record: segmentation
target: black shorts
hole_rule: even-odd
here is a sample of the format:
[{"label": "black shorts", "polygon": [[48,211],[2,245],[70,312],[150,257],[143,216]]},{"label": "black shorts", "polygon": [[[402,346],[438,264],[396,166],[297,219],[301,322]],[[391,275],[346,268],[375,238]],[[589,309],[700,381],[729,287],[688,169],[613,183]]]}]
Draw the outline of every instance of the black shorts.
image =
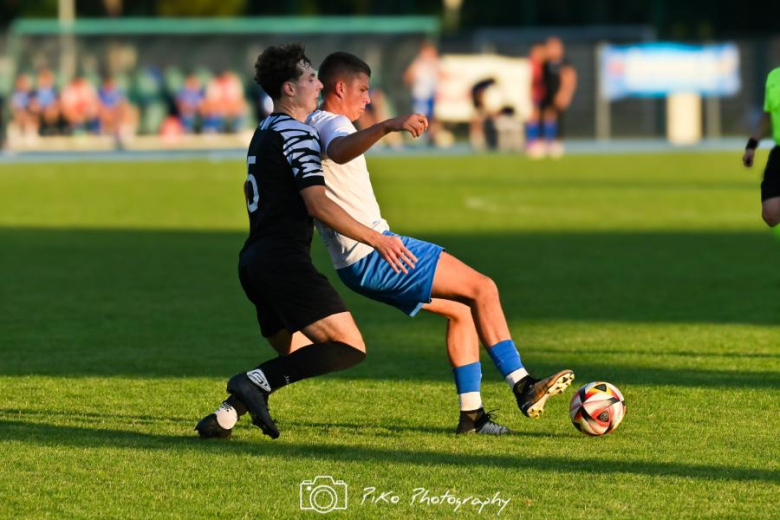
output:
[{"label": "black shorts", "polygon": [[780,197],[780,146],[775,146],[770,152],[766,167],[764,173],[764,177],[761,186],[761,196],[762,202],[771,198]]},{"label": "black shorts", "polygon": [[257,262],[239,267],[239,278],[246,295],[255,306],[261,333],[264,337],[269,337],[284,329],[294,333],[311,324],[334,314],[348,311],[346,305],[325,276],[318,272],[306,254],[299,257],[287,257],[283,261]]}]

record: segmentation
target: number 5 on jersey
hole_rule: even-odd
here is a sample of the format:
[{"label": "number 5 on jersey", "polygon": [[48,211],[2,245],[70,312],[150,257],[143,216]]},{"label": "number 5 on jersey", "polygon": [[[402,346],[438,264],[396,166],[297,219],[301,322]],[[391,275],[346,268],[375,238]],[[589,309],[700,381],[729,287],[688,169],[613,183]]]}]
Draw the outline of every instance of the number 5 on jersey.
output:
[{"label": "number 5 on jersey", "polygon": [[259,205],[259,191],[256,179],[250,168],[250,167],[256,163],[256,156],[247,156],[247,169],[248,173],[247,180],[244,185],[244,190],[248,211],[251,213],[257,210]]}]

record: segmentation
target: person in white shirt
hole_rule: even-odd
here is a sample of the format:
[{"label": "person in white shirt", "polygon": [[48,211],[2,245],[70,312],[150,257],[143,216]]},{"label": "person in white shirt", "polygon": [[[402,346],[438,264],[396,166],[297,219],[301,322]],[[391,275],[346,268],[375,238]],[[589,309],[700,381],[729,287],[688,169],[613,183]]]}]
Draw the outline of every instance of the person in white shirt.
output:
[{"label": "person in white shirt", "polygon": [[[510,430],[493,422],[490,414],[484,411],[480,395],[481,367],[479,360],[479,341],[483,344],[516,397],[519,408],[526,416],[534,418],[540,415],[548,398],[564,391],[575,377],[571,370],[563,370],[541,381],[531,377],[523,365],[510,333],[501,305],[497,288],[492,279],[478,272],[434,244],[408,237],[400,237],[416,263],[413,269],[404,269],[400,273],[390,268],[372,248],[342,235],[320,222],[315,222],[340,278],[351,289],[370,298],[393,306],[413,317],[422,309],[448,318],[447,346],[462,410],[456,433],[508,434]],[[369,102],[370,67],[357,56],[338,51],[328,56],[319,68],[318,75],[323,87],[321,108],[309,115],[306,122],[315,128],[320,136],[322,162],[328,196],[359,222],[381,233],[392,235],[375,198],[363,153],[387,133],[408,131],[416,139],[427,129],[428,121],[424,114],[411,114],[384,121],[358,132],[351,122],[358,119]]]}]

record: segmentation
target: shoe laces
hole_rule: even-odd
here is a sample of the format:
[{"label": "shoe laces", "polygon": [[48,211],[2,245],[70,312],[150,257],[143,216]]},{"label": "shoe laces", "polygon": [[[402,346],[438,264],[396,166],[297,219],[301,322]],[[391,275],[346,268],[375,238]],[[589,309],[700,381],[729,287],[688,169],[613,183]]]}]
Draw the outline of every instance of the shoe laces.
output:
[{"label": "shoe laces", "polygon": [[478,421],[483,424],[477,429],[481,433],[497,435],[507,434],[511,432],[509,429],[493,421],[499,417],[494,412],[498,411],[498,408],[490,411],[486,411],[483,416]]}]

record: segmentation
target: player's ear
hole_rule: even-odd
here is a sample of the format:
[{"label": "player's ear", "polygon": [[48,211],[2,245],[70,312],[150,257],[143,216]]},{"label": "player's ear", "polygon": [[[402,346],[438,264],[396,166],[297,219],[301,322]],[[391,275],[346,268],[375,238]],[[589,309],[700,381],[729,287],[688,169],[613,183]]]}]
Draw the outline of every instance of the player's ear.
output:
[{"label": "player's ear", "polygon": [[293,83],[289,81],[283,83],[282,93],[290,97],[294,97],[295,95],[295,87]]},{"label": "player's ear", "polygon": [[346,83],[343,81],[337,81],[335,86],[335,90],[336,92],[339,96],[343,96],[346,92]]}]

